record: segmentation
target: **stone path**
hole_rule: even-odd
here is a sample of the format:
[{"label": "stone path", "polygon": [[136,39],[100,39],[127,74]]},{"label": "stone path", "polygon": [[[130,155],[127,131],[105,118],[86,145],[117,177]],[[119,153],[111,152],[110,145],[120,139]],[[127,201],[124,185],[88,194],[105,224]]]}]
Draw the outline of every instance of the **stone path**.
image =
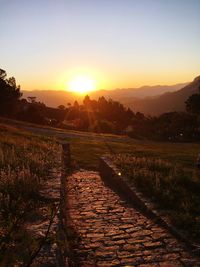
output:
[{"label": "stone path", "polygon": [[183,245],[164,229],[145,216],[136,209],[130,206],[124,201],[113,191],[104,184],[98,174],[94,172],[86,172],[78,172],[69,177],[67,181],[67,196],[68,200],[67,207],[67,221],[71,243],[71,248],[74,253],[75,266],[100,266],[104,267],[109,266],[122,266],[159,267],[192,266],[200,266],[200,262],[189,254],[185,249]]}]

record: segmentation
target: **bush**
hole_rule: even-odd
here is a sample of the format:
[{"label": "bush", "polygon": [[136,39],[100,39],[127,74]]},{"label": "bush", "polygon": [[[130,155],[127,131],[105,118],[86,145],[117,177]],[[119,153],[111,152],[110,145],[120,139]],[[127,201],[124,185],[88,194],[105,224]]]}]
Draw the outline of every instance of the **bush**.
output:
[{"label": "bush", "polygon": [[115,128],[114,124],[106,120],[98,120],[91,126],[90,130],[95,131],[93,132],[104,133],[115,133]]}]

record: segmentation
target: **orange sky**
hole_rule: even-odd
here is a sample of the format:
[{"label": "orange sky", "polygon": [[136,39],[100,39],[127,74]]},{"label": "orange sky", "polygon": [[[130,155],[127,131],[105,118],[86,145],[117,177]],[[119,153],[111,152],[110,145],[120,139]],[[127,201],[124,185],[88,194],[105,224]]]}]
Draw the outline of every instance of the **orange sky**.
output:
[{"label": "orange sky", "polygon": [[2,1],[0,10],[1,40],[1,48],[0,52],[1,64],[0,68],[5,69],[9,76],[14,76],[23,90],[46,89],[67,90],[69,82],[79,75],[86,75],[95,81],[96,89],[108,89],[138,87],[145,85],[167,85],[191,81],[200,74],[200,36],[199,32],[200,18],[199,14],[200,6],[200,0],[175,0],[163,1],[147,0],[139,1],[103,0],[99,1],[87,0],[62,1],[46,0],[22,1]]},{"label": "orange sky", "polygon": [[[90,78],[94,81],[96,90],[101,89],[109,89],[107,90],[118,88],[136,88],[145,85],[171,85],[179,83],[188,82],[192,81],[200,73],[196,72],[188,73],[183,73],[179,74],[166,72],[167,73],[151,73],[125,74],[120,76],[120,73],[104,73],[106,74],[86,70],[88,71],[74,71],[74,73],[67,73],[64,70],[62,74],[58,73],[58,75],[54,77],[51,73],[44,76],[35,78],[35,76],[31,77],[29,76],[26,78],[22,77],[20,85],[24,89],[29,90],[33,90],[37,89],[42,90],[70,90],[69,83],[77,77],[84,75]],[[19,79],[16,80],[19,82]]]}]

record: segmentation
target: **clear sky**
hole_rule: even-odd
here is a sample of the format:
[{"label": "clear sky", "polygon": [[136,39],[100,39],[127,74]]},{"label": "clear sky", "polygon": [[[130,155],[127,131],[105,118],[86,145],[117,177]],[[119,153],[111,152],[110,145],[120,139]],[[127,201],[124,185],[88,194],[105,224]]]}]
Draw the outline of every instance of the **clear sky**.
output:
[{"label": "clear sky", "polygon": [[27,90],[38,89],[48,89],[65,90],[69,81],[75,76],[81,74],[87,75],[96,81],[97,89],[107,89],[127,87],[136,87],[144,85],[169,84],[191,81],[196,76],[200,75],[200,0],[33,0],[0,0],[0,26],[1,30],[0,39],[0,67],[6,70],[9,76],[14,76],[23,89]]}]

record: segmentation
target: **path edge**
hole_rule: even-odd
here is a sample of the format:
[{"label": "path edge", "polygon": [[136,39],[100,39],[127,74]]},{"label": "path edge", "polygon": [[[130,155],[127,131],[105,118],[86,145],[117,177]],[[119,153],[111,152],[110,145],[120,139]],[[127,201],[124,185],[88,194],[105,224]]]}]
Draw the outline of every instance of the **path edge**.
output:
[{"label": "path edge", "polygon": [[59,267],[67,267],[74,266],[73,261],[73,257],[70,249],[66,224],[67,226],[66,208],[67,204],[67,177],[71,174],[72,170],[71,164],[71,160],[70,145],[67,143],[59,143],[61,146],[61,153],[62,155],[61,164],[60,187],[60,199],[59,220],[59,229],[58,233],[59,247]]}]

